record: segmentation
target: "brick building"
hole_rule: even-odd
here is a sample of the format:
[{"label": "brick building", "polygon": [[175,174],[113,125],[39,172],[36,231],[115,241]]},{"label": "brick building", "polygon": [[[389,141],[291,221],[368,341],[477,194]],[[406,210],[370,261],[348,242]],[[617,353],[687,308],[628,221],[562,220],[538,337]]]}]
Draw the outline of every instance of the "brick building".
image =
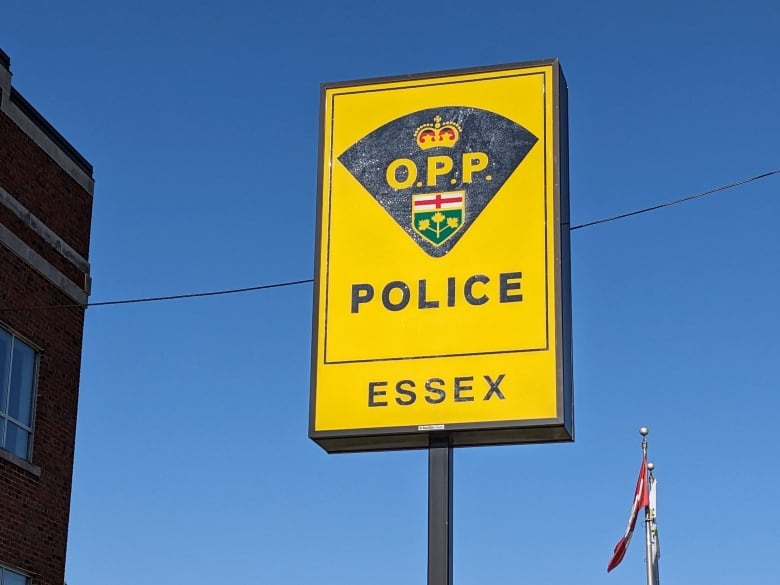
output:
[{"label": "brick building", "polygon": [[[93,188],[92,167],[11,85],[10,58],[0,50],[0,585],[63,585],[64,579],[84,316],[84,308],[71,306],[86,304],[90,288],[90,268],[88,260]],[[30,307],[54,307],[64,305],[72,307],[26,310]]]}]

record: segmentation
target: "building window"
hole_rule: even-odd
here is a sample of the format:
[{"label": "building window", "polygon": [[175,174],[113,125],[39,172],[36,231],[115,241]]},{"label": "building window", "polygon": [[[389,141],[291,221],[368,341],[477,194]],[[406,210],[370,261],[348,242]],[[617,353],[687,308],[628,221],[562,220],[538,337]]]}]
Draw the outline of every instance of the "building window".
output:
[{"label": "building window", "polygon": [[6,568],[0,566],[0,585],[30,585],[30,580],[26,576]]},{"label": "building window", "polygon": [[[35,350],[15,336],[0,328],[0,447],[24,459],[29,459],[31,445],[32,431],[33,400],[35,383],[37,356]],[[4,580],[0,585],[9,585]],[[14,585],[18,582],[12,581]]]}]

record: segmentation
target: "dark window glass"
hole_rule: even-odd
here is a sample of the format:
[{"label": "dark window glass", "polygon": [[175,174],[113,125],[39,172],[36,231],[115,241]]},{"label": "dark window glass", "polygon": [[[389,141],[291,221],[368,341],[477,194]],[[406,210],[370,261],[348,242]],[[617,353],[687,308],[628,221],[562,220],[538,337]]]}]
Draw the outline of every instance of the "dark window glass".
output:
[{"label": "dark window glass", "polygon": [[13,357],[11,367],[10,395],[8,413],[12,417],[26,426],[31,426],[31,419],[33,384],[33,380],[35,372],[35,353],[30,347],[17,340],[14,340]]},{"label": "dark window glass", "polygon": [[10,334],[0,328],[0,413],[7,411],[9,381],[11,357],[12,338]]},{"label": "dark window glass", "polygon": [[6,444],[5,449],[22,458],[27,458],[29,451],[29,438],[30,432],[12,422],[8,419],[7,423],[6,434]]},{"label": "dark window glass", "polygon": [[15,572],[8,569],[2,569],[2,585],[27,585],[29,580],[25,576]]},{"label": "dark window glass", "polygon": [[[23,458],[29,458],[33,423],[32,418],[37,356],[34,349],[7,331],[0,329],[0,447]],[[0,585],[6,585],[1,581]]]}]

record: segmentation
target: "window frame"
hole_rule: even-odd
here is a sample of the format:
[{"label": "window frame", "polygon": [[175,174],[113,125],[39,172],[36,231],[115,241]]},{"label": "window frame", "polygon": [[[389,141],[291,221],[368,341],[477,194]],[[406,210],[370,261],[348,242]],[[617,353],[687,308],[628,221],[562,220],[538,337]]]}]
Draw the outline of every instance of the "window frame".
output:
[{"label": "window frame", "polygon": [[4,565],[0,564],[0,585],[5,585],[5,577],[4,573],[7,572],[13,573],[16,577],[17,576],[21,577],[25,579],[25,585],[32,585],[33,580],[31,575],[27,573],[21,572]]},{"label": "window frame", "polygon": [[[31,464],[33,459],[35,428],[36,412],[38,393],[38,382],[41,357],[43,353],[41,349],[27,338],[4,324],[0,324],[0,330],[10,336],[11,344],[9,356],[9,366],[8,377],[4,380],[0,380],[0,401],[3,397],[3,393],[7,387],[8,393],[4,404],[0,403],[0,421],[2,421],[0,428],[0,452],[7,454],[14,458]],[[33,351],[34,360],[31,383],[30,408],[30,424],[28,425],[16,419],[9,413],[11,396],[11,382],[13,374],[13,354],[14,346],[17,340]],[[8,420],[29,433],[27,445],[27,452],[25,456],[20,456],[6,447],[6,441],[8,429]]]}]

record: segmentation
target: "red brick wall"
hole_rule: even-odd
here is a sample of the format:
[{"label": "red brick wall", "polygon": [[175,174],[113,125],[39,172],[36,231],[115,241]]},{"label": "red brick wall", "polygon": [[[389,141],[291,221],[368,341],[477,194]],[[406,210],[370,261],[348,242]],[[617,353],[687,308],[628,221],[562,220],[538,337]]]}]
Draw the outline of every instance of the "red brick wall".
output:
[{"label": "red brick wall", "polygon": [[[69,515],[84,314],[84,309],[64,309],[0,312],[0,325],[18,334],[41,349],[35,411],[32,464],[40,468],[40,477],[10,461],[0,458],[0,563],[32,574],[34,585],[63,585]],[[0,185],[81,254],[87,258],[91,215],[91,197],[4,115],[0,112]],[[73,300],[35,271],[4,246],[0,246],[0,308],[72,304]],[[83,284],[83,275],[77,270],[14,216],[2,212],[0,221],[78,284]]]},{"label": "red brick wall", "polygon": [[27,136],[8,116],[0,111],[0,185],[86,259],[88,254],[92,206],[92,197]]},{"label": "red brick wall", "polygon": [[84,272],[64,257],[39,235],[34,231],[12,211],[0,204],[0,223],[11,231],[37,253],[78,286],[84,288]]}]

